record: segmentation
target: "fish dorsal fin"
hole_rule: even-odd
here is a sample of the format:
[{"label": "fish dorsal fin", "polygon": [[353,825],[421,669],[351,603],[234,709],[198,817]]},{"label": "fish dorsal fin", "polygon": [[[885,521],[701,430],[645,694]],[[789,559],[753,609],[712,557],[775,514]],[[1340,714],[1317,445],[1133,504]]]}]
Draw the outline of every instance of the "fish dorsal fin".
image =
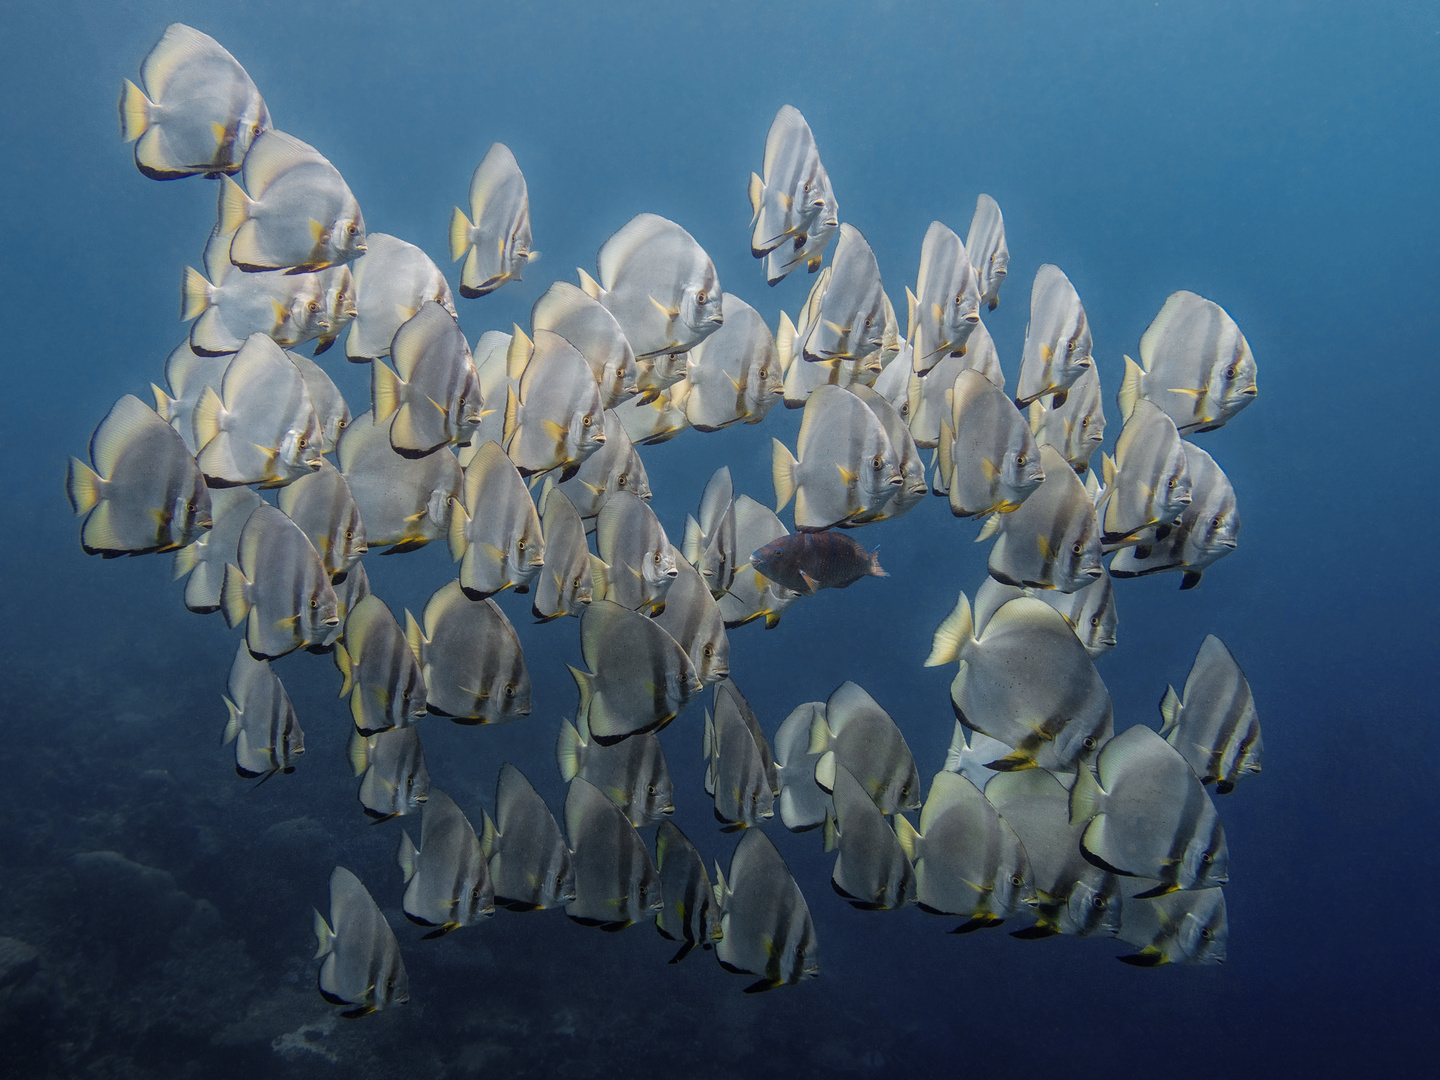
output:
[{"label": "fish dorsal fin", "polygon": [[473,174],[469,194],[471,215],[477,223],[485,216],[487,209],[497,193],[509,182],[520,176],[520,171],[512,151],[503,143],[497,142],[492,144]]},{"label": "fish dorsal fin", "polygon": [[956,772],[942,770],[933,777],[920,817],[919,830],[922,837],[931,831],[934,822],[947,813],[962,805],[978,805],[985,798],[970,780]]},{"label": "fish dorsal fin", "polygon": [[112,479],[125,450],[146,432],[157,424],[166,424],[156,413],[137,397],[127,394],[119,399],[97,429],[91,439],[91,457],[97,473],[106,480]]},{"label": "fish dorsal fin", "polygon": [[621,272],[629,261],[644,247],[677,226],[667,219],[654,214],[642,213],[633,218],[603,244],[597,256],[597,269],[601,286],[607,290],[614,289]]},{"label": "fish dorsal fin", "polygon": [[[268,188],[277,178],[296,166],[318,162],[329,163],[314,148],[289,134],[272,128],[266,131],[253,142],[245,158],[243,176],[250,199],[260,200]],[[231,231],[222,227],[222,232]]]},{"label": "fish dorsal fin", "polygon": [[175,73],[189,62],[215,59],[218,44],[206,35],[185,24],[176,22],[168,26],[161,39],[141,63],[141,76],[146,88],[157,102],[164,98],[166,86]]}]

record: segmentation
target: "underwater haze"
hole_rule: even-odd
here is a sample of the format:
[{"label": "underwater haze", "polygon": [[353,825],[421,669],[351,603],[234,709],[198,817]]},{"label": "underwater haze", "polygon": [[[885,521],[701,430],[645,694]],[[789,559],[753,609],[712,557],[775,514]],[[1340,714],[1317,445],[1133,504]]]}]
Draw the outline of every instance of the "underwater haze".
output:
[{"label": "underwater haze", "polygon": [[[1439,939],[1425,898],[1439,887],[1435,658],[1435,466],[1428,401],[1440,233],[1440,8],[1424,3],[1238,2],[663,3],[92,2],[10,3],[0,15],[0,283],[5,333],[5,558],[0,859],[0,1047],[10,1077],[800,1076],[946,1070],[1092,1076],[1133,1069],[1175,1076],[1371,1073],[1430,1058]],[[598,246],[641,211],[676,220],[710,253],[725,291],[752,304],[771,327],[800,308],[814,279],[801,271],[770,288],[750,250],[746,184],[779,107],[796,106],[812,128],[844,220],[864,230],[898,312],[932,219],[963,235],[981,191],[1002,207],[1012,260],[998,310],[984,315],[1013,391],[1036,269],[1057,263],[1084,299],[1114,447],[1123,362],[1169,294],[1189,289],[1221,305],[1243,330],[1259,366],[1257,401],[1223,428],[1197,438],[1233,481],[1243,522],[1238,548],[1182,593],[1176,573],[1115,582],[1119,645],[1096,663],[1114,701],[1116,729],[1159,724],[1157,701],[1183,681],[1206,634],[1221,636],[1246,671],[1265,731],[1265,771],[1215,801],[1230,840],[1229,953],[1224,965],[1122,966],[1117,940],[947,934],[955,922],[917,910],[859,912],[832,891],[820,834],[765,824],[809,903],[820,948],[820,978],[756,995],[702,951],[668,967],[675,946],[643,924],[606,935],[552,912],[508,913],[429,942],[401,914],[400,823],[367,821],[345,751],[352,724],[331,659],[301,653],[277,662],[307,738],[299,768],[259,785],[236,776],[222,696],[240,632],[186,610],[167,555],[108,560],[85,556],[64,487],[66,463],[122,394],[147,400],[177,342],[181,272],[198,263],[216,213],[216,180],[147,180],[117,130],[116,97],[168,25],[178,19],[214,37],[246,68],[278,125],[330,158],[360,202],[367,226],[421,246],[457,286],[445,228],[489,145],[507,143],[525,173],[538,261],[491,296],[455,300],[467,339],[520,324],[549,283],[594,270]],[[731,672],[770,737],[791,709],[854,679],[897,720],[928,787],[952,738],[951,667],[923,668],[935,627],[987,574],[975,527],[931,497],[908,515],[848,534],[879,553],[888,574],[800,601],[769,631],[760,621],[730,631]],[[575,717],[576,622],[533,623],[528,596],[496,598],[517,628],[535,688],[531,715],[501,728],[421,721],[431,777],[478,824],[503,761],[518,764],[558,815],[566,794],[553,754],[561,719]],[[410,1003],[352,1021],[317,993],[312,918],[337,864],[355,870],[390,920],[410,974]],[[771,436],[794,448],[801,413],[779,405],[765,421],[642,447],[658,519],[676,542],[714,469],[728,464],[737,489],[772,507]],[[676,785],[676,820],[711,867],[734,850],[701,786],[705,694],[661,733]],[[375,589],[399,616],[456,574],[444,544],[364,562]],[[321,359],[357,414],[368,407],[369,372],[336,349]]]}]

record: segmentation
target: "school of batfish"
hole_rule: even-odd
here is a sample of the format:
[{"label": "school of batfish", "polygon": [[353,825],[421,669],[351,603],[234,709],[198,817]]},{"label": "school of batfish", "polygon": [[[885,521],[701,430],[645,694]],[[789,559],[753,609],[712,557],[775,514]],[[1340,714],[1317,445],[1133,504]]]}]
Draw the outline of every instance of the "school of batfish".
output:
[{"label": "school of batfish", "polygon": [[[94,430],[88,464],[72,457],[67,483],[87,554],[173,553],[187,608],[244,628],[224,699],[239,774],[265,778],[295,769],[305,737],[271,661],[297,649],[332,653],[355,725],[349,751],[365,813],[376,819],[420,814],[419,833],[399,837],[404,913],[439,936],[505,909],[552,909],[612,931],[649,918],[684,956],[698,944],[765,990],[818,974],[817,938],[804,895],[762,825],[776,814],[791,831],[822,827],[836,891],[862,909],[918,905],[972,930],[1023,917],[1017,937],[1111,934],[1136,947],[1127,963],[1222,962],[1226,949],[1227,841],[1212,798],[1261,768],[1260,724],[1245,675],[1223,642],[1207,636],[1181,693],[1165,692],[1160,733],[1140,724],[1116,735],[1110,697],[1092,661],[1116,644],[1113,579],[1175,570],[1186,590],[1238,540],[1237,497],[1220,465],[1189,439],[1222,426],[1256,397],[1256,365],[1243,334],[1220,306],[1191,292],[1173,292],[1142,336],[1117,398],[1124,423],[1113,455],[1088,468],[1106,426],[1085,307],[1065,273],[1048,263],[1036,274],[1015,394],[1010,394],[981,311],[996,308],[1010,258],[999,206],[982,193],[966,240],[937,220],[926,233],[903,336],[865,236],[844,222],[809,126],[794,107],[778,110],[750,186],[752,251],[772,285],[803,265],[816,279],[802,310],[772,334],[763,316],[721,286],[710,257],[681,225],[649,213],[627,222],[599,248],[596,275],[552,284],[534,305],[530,330],[488,331],[470,348],[444,275],[416,245],[368,229],[345,180],[319,151],[278,129],[242,65],[208,35],[172,24],[119,98],[121,129],[144,176],[219,178],[219,211],[199,269],[184,269],[182,311],[190,333],[169,355],[154,407],[126,394]],[[959,663],[950,692],[957,723],[945,766],[924,795],[905,737],[885,709],[853,681],[797,707],[769,738],[730,674],[728,630],[762,618],[772,628],[796,600],[885,571],[844,529],[906,514],[930,492],[947,498],[954,516],[981,518],[990,577],[937,628],[927,665]],[[578,617],[583,659],[574,722],[562,723],[555,754],[568,788],[561,824],[526,777],[505,763],[480,829],[429,778],[417,723],[429,712],[467,725],[504,724],[529,713],[531,684],[517,631],[491,597],[505,589],[530,593],[537,621]],[[796,450],[773,442],[776,512],[734,489],[728,467],[714,473],[677,549],[655,515],[639,445],[761,420],[778,401],[804,410]],[[352,1017],[409,1000],[407,973],[395,935],[359,878],[337,866],[327,916],[315,913],[320,992]],[[480,163],[447,234],[463,297],[480,297],[520,277],[532,258],[527,186],[511,150],[497,142]],[[745,830],[725,872],[714,877],[671,815],[673,786],[658,733],[712,685],[703,723],[704,783],[725,830]],[[460,571],[403,623],[369,587],[362,556],[370,549],[406,550],[445,541]],[[317,361],[289,350],[310,340],[321,357],[343,334],[346,359],[371,365],[371,409],[356,417]],[[793,500],[795,533],[776,516]]]}]

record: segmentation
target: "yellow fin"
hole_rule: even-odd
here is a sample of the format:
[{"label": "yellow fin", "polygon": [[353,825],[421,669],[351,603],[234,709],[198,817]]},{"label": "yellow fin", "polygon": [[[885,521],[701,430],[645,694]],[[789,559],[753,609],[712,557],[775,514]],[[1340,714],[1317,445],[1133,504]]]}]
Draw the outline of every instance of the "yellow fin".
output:
[{"label": "yellow fin", "polygon": [[119,110],[122,139],[127,143],[135,141],[150,127],[150,110],[153,104],[139,87],[127,78],[124,83],[119,101]]}]

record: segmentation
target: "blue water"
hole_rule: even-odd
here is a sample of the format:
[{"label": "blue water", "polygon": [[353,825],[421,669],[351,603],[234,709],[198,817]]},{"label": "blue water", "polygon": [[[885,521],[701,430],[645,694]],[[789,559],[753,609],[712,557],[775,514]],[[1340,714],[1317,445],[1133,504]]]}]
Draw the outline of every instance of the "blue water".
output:
[{"label": "blue water", "polygon": [[[1436,274],[1440,9],[1424,4],[1058,3],[498,4],[126,3],[53,2],[0,12],[0,300],[4,313],[4,573],[0,936],[28,942],[40,959],[0,993],[7,1076],[179,1076],[754,1075],[944,1069],[1096,1075],[1123,1068],[1177,1075],[1368,1071],[1415,1060],[1434,1010],[1437,777],[1431,424]],[[234,776],[220,699],[236,640],[219,619],[185,612],[167,558],[87,559],[63,493],[64,463],[120,394],[147,394],[184,329],[176,318],[181,267],[197,263],[214,215],[214,183],[146,181],[117,137],[114,98],[168,22],[178,18],[216,37],[249,69],[279,126],[320,148],[349,180],[370,226],[420,244],[444,267],[447,216],[492,140],[509,143],[527,176],[539,262],[494,296],[459,304],[467,336],[526,322],[533,301],[638,211],[682,223],[713,256],[724,286],[774,320],[804,301],[808,277],[769,289],[749,251],[745,183],[780,104],[800,107],[814,131],[842,211],[868,237],[898,309],[932,218],[965,232],[978,192],[1002,206],[1014,260],[990,327],[1013,382],[1035,268],[1057,262],[1085,300],[1113,427],[1122,360],[1171,290],[1189,288],[1225,306],[1260,362],[1258,403],[1203,442],[1234,481],[1244,522],[1239,549],[1183,594],[1174,575],[1117,583],[1120,646],[1100,662],[1121,726],[1153,722],[1166,683],[1181,683],[1205,633],[1221,635],[1247,670],[1265,727],[1266,772],[1219,802],[1232,853],[1229,962],[1217,968],[1128,969],[1113,942],[945,935],[950,923],[919,912],[857,913],[832,894],[818,836],[768,827],[809,899],[821,947],[822,979],[751,998],[704,953],[667,968],[672,947],[644,925],[606,936],[553,914],[508,914],[433,943],[400,918],[395,824],[365,825],[342,751],[350,724],[328,659],[297,655],[278,664],[307,734],[301,768],[256,789]],[[856,679],[900,722],[926,778],[940,767],[952,727],[945,670],[920,667],[934,625],[984,578],[984,550],[936,498],[901,520],[863,529],[892,576],[798,604],[775,630],[734,630],[732,673],[770,733],[793,706]],[[505,595],[537,684],[531,718],[505,729],[463,729],[433,717],[422,726],[432,777],[478,822],[502,760],[516,761],[558,810],[564,794],[551,754],[558,720],[574,710],[575,623],[531,626],[526,598]],[[358,1022],[339,1021],[315,992],[309,919],[337,862],[359,872],[398,928],[412,983],[411,1005]],[[765,423],[645,448],[657,514],[676,538],[712,470],[729,463],[738,489],[769,501],[769,436],[793,443],[799,414],[777,409]],[[663,735],[679,791],[676,819],[710,860],[730,857],[702,790],[698,703]],[[454,570],[439,548],[367,562],[373,584],[395,611],[419,606]],[[327,361],[356,412],[366,407],[365,370]]]}]

